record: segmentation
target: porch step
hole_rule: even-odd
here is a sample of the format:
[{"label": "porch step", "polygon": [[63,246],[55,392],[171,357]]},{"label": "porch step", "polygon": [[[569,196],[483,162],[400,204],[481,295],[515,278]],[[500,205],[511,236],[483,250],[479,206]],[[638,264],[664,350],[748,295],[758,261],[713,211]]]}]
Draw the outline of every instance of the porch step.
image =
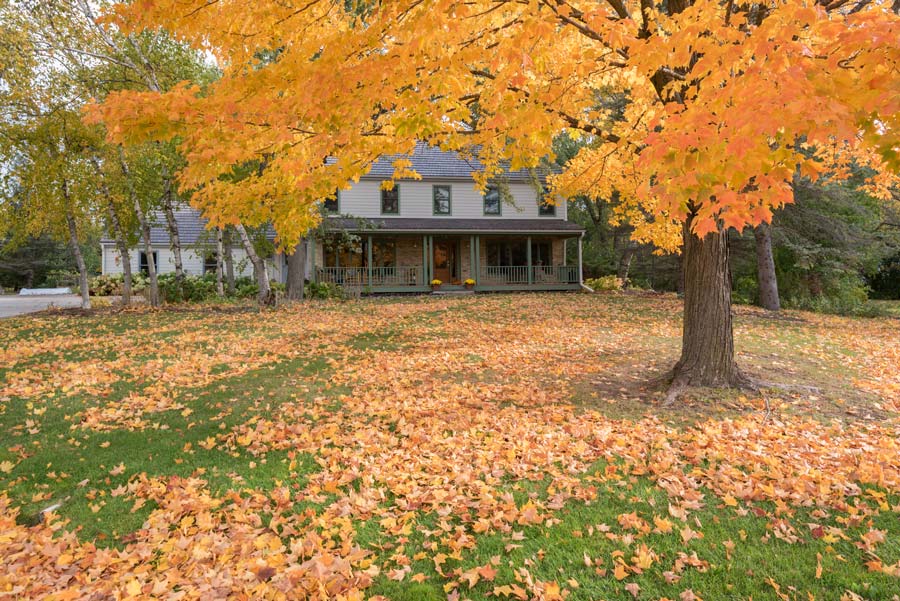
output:
[{"label": "porch step", "polygon": [[475,295],[475,290],[459,289],[455,290],[451,289],[449,290],[440,290],[432,291],[432,295]]}]

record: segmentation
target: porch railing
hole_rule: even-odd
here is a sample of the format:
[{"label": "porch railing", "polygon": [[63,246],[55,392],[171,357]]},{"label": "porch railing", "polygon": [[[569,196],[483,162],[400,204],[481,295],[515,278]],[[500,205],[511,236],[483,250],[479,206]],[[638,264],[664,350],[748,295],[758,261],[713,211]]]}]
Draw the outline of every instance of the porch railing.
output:
[{"label": "porch railing", "polygon": [[528,284],[528,266],[481,266],[481,276],[478,280],[478,285],[505,284]]},{"label": "porch railing", "polygon": [[[369,277],[370,271],[367,267],[318,267],[316,271],[317,281],[337,284],[343,286],[374,287],[383,287],[390,288],[423,286],[427,284],[424,280],[425,269],[421,266],[400,266],[396,267],[372,267],[370,281]],[[496,285],[515,285],[578,284],[578,266],[532,266],[529,281],[529,268],[525,266],[481,266],[477,279],[479,285],[489,286]]]},{"label": "porch railing", "polygon": [[321,282],[338,284],[344,286],[382,286],[386,287],[417,286],[423,285],[423,269],[419,266],[400,266],[396,267],[372,267],[371,272],[371,282],[369,278],[369,267],[317,267],[317,281]]},{"label": "porch railing", "polygon": [[578,284],[578,271],[577,266],[532,266],[532,282],[535,284],[550,283],[557,283]]}]

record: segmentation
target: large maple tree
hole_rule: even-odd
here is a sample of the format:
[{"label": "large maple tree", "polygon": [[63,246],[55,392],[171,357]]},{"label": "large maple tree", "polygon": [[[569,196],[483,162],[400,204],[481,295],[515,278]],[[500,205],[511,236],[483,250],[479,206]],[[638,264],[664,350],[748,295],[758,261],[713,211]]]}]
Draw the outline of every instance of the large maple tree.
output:
[{"label": "large maple tree", "polygon": [[[851,162],[872,168],[866,187],[881,195],[900,165],[900,21],[897,0],[785,0],[751,3],[728,0],[411,0],[363,2],[320,0],[140,0],[119,5],[106,16],[110,25],[129,31],[160,27],[216,58],[223,77],[203,90],[186,84],[165,92],[127,92],[111,95],[92,115],[106,122],[115,141],[178,136],[188,164],[181,174],[182,185],[199,189],[193,201],[216,222],[273,223],[284,246],[291,246],[317,219],[314,203],[363,175],[378,155],[411,151],[417,139],[479,156],[486,170],[474,177],[481,186],[508,161],[512,167],[533,166],[547,153],[554,136],[563,130],[590,141],[553,182],[556,192],[605,198],[615,190],[622,200],[618,218],[632,221],[637,239],[684,252],[685,308],[682,356],[673,370],[673,391],[687,384],[730,385],[747,383],[734,361],[726,232],[769,221],[773,210],[791,201],[790,181],[797,176],[842,178]],[[245,177],[227,176],[248,163],[264,165]],[[625,98],[613,110],[603,100],[608,93]],[[406,163],[399,161],[395,177],[409,176]]]}]

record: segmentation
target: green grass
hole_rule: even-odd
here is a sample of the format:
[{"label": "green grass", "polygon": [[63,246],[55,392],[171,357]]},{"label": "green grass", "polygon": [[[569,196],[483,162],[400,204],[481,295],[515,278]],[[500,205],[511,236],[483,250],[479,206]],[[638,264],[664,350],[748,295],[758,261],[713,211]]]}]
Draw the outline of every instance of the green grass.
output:
[{"label": "green grass", "polygon": [[[53,379],[58,364],[103,365],[129,358],[118,379],[101,392],[57,389],[44,397],[0,396],[1,459],[14,465],[0,476],[0,486],[20,510],[19,523],[35,524],[39,511],[55,503],[81,539],[122,549],[154,508],[152,501],[133,512],[134,498],[111,494],[141,473],[150,477],[199,476],[206,480],[213,495],[265,493],[282,484],[300,491],[321,468],[322,453],[252,452],[239,446],[233,449],[209,441],[255,419],[278,419],[281,404],[296,403],[343,416],[348,386],[335,371],[334,358],[405,354],[463,342],[481,327],[499,328],[496,341],[463,355],[466,370],[443,376],[442,385],[472,383],[481,386],[515,382],[517,377],[542,377],[539,369],[518,375],[491,361],[522,349],[530,328],[549,327],[569,318],[582,346],[569,345],[572,360],[601,367],[572,375],[568,392],[573,412],[598,411],[616,420],[661,413],[658,390],[646,387],[647,375],[670,364],[677,352],[678,303],[672,298],[535,294],[451,299],[378,299],[357,303],[313,305],[341,336],[326,328],[310,336],[282,327],[297,315],[283,312],[210,314],[201,310],[118,314],[103,311],[91,317],[38,316],[4,322],[9,334],[0,344],[0,351],[29,340],[36,344],[55,336],[67,346],[0,363],[0,386],[29,369]],[[494,530],[472,537],[472,544],[444,562],[440,576],[432,559],[439,553],[451,555],[446,532],[467,531],[474,516],[442,516],[419,510],[407,535],[385,533],[380,514],[354,522],[357,544],[371,551],[382,571],[366,594],[406,600],[446,599],[461,574],[488,565],[497,571],[493,580],[458,587],[462,599],[494,599],[494,589],[528,580],[560,584],[568,600],[631,599],[626,584],[639,585],[638,599],[676,598],[689,588],[705,599],[780,599],[779,592],[791,598],[839,599],[845,590],[869,599],[888,599],[900,589],[900,579],[866,569],[867,554],[853,543],[872,527],[889,532],[877,555],[887,564],[900,561],[899,498],[891,491],[885,508],[850,526],[838,521],[844,513],[831,509],[827,518],[813,515],[814,507],[795,507],[784,517],[768,502],[730,507],[705,489],[702,508],[692,512],[687,523],[669,516],[667,493],[645,476],[603,481],[600,465],[578,476],[597,490],[590,502],[569,500],[540,525],[513,525],[508,533]],[[888,321],[836,319],[823,325],[807,314],[788,313],[789,321],[770,320],[742,308],[737,318],[738,350],[744,363],[756,370],[779,363],[770,373],[795,383],[822,387],[818,395],[786,394],[779,398],[785,414],[844,419],[846,403],[866,408],[876,396],[857,387],[858,381],[880,382],[859,370],[867,354],[847,345],[847,326],[888,331]],[[157,379],[141,374],[141,366],[173,364],[181,347],[215,358],[217,338],[272,340],[277,352],[244,371],[240,357],[212,367],[209,382],[167,388],[181,408],[144,414],[145,428],[96,431],[79,424],[84,411],[151,390]],[[685,428],[700,420],[745,415],[752,411],[740,394],[698,390],[678,411],[663,414],[668,422]],[[495,494],[511,494],[519,506],[531,498],[547,501],[552,482],[504,479]],[[641,544],[654,553],[651,567],[618,580],[613,573],[618,555],[628,566]],[[675,528],[669,533],[633,530],[620,525],[620,516],[633,513],[652,526],[654,517],[670,519]],[[314,502],[300,502],[296,510],[321,510],[361,486],[358,480]],[[814,537],[804,523],[840,527],[850,539],[831,542]],[[773,536],[773,526],[788,516],[800,539],[791,544]],[[397,416],[354,416],[396,435]],[[698,566],[675,567],[679,553],[696,554]],[[679,531],[687,525],[704,536],[685,543]],[[497,410],[528,406],[498,399]],[[547,376],[540,385],[555,388],[561,376]],[[389,577],[408,563],[411,569],[399,581]],[[396,499],[388,493],[380,510],[388,510]]]}]

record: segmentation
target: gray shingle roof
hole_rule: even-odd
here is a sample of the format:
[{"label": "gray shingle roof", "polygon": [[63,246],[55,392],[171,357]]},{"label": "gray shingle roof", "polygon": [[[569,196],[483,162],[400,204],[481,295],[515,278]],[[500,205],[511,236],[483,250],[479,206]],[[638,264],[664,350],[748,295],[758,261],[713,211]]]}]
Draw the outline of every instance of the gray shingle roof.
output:
[{"label": "gray shingle roof", "polygon": [[[382,180],[390,178],[394,170],[392,163],[396,160],[405,158],[410,160],[412,164],[411,168],[417,172],[423,179],[471,178],[473,172],[479,172],[484,168],[477,159],[465,159],[455,152],[451,151],[445,151],[421,142],[416,144],[412,155],[385,155],[373,164],[370,170],[362,179],[375,179]],[[510,182],[532,182],[532,177],[528,169],[520,169],[513,171],[507,171],[506,176]],[[539,170],[537,174],[541,177],[547,176]]]},{"label": "gray shingle roof", "polygon": [[373,231],[396,232],[461,232],[500,233],[553,233],[578,234],[585,230],[577,224],[560,219],[464,219],[442,218],[382,218],[374,219],[338,218],[329,218],[327,223],[334,229],[341,229],[353,232]]},{"label": "gray shingle roof", "polygon": [[[210,245],[215,244],[215,234],[205,228],[209,220],[201,216],[200,211],[188,206],[174,210],[181,246]],[[169,242],[169,236],[164,213],[160,211],[154,211],[148,216],[151,224],[151,241],[153,245],[167,246]],[[275,230],[269,226],[266,237],[272,241],[275,237]],[[115,241],[105,232],[100,243],[111,243]]]}]

